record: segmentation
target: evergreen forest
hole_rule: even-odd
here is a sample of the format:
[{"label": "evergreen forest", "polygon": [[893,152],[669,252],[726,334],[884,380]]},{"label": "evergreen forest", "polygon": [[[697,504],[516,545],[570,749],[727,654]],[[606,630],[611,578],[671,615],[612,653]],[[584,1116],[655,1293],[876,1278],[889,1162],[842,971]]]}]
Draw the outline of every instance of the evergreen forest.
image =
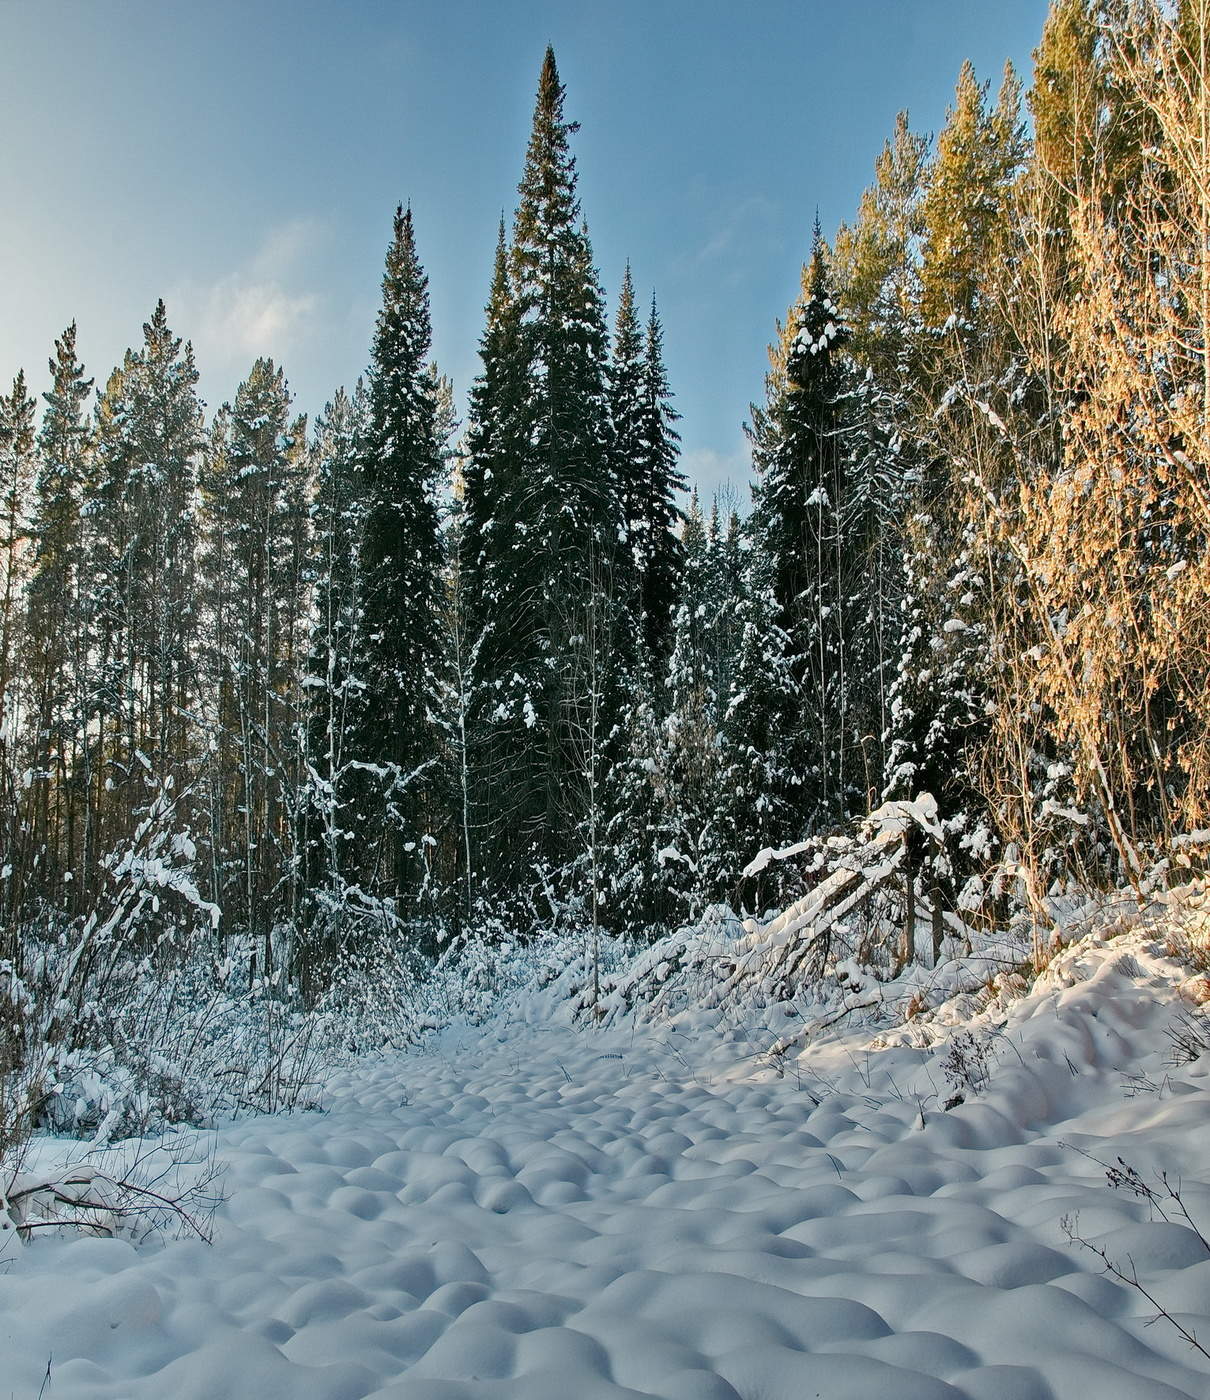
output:
[{"label": "evergreen forest", "polygon": [[[938,952],[943,931],[1028,925],[1039,947],[1056,897],[1119,890],[1138,902],[1204,868],[1210,822],[1210,0],[1054,0],[1029,74],[961,71],[940,132],[897,121],[846,224],[803,230],[801,291],[789,308],[769,307],[769,364],[752,368],[752,501],[702,497],[684,474],[660,308],[629,268],[619,288],[602,287],[578,187],[575,104],[546,50],[513,211],[486,269],[479,373],[461,403],[433,356],[424,226],[386,191],[381,299],[364,377],[302,413],[281,364],[257,358],[229,404],[206,409],[191,344],[160,301],[116,368],[81,365],[74,323],[55,342],[46,371],[18,375],[0,398],[0,1145],[37,1124],[96,1130],[202,1114],[188,1074],[244,1056],[224,1104],[270,1108],[305,1097],[301,1055],[326,1015],[353,1049],[406,1041],[426,1028],[411,989],[435,985],[450,1005],[490,994],[543,947],[552,965],[577,958],[580,1008],[596,1017],[619,966],[680,929],[765,915],[822,887],[878,813],[914,814],[864,956],[891,969]],[[109,1088],[63,1095],[90,1072]]]}]

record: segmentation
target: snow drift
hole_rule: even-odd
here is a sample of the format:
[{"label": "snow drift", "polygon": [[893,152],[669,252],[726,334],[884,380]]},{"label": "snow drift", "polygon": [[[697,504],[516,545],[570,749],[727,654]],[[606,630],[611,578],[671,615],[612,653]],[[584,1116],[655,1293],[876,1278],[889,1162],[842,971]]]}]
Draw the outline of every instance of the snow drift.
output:
[{"label": "snow drift", "polygon": [[[908,1021],[888,997],[857,1026],[841,1019],[770,1059],[768,1041],[731,1004],[591,1029],[536,1020],[533,997],[485,1025],[453,1024],[414,1050],[347,1068],[330,1087],[324,1112],[254,1118],[223,1127],[214,1139],[228,1176],[211,1247],[192,1240],[139,1248],[120,1238],[44,1238],[32,1248],[10,1241],[0,1282],[0,1350],[13,1394],[58,1397],[316,1397],[320,1400],[609,1400],[643,1396],[661,1400],[874,1400],[1185,1400],[1210,1394],[1210,1363],[1177,1328],[1210,1340],[1210,1184],[1210,1037],[1196,1005],[1202,982],[1170,954],[1193,925],[1194,898],[1179,929],[1171,912],[1095,930],[1056,954],[1031,988],[971,961],[963,987]],[[1106,1270],[1106,1261],[1134,1271],[1151,1298]]]}]

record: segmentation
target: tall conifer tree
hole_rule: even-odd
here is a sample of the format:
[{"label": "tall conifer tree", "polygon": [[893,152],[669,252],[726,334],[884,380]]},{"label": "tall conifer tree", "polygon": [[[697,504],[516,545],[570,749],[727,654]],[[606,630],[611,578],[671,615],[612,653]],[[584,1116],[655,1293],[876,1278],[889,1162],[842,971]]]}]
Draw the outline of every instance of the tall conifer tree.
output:
[{"label": "tall conifer tree", "polygon": [[383,893],[414,902],[426,884],[431,830],[437,819],[437,735],[435,709],[440,664],[438,614],[441,556],[436,499],[442,458],[437,438],[435,382],[427,366],[431,339],[428,281],[417,255],[412,212],[396,209],[368,378],[368,419],[362,452],[366,499],[360,551],[363,598],[356,673],[361,695],[350,747],[363,771],[359,840],[369,860],[363,875]]},{"label": "tall conifer tree", "polygon": [[74,321],[57,341],[50,367],[53,388],[43,395],[46,405],[38,438],[39,467],[36,481],[32,533],[36,548],[27,595],[26,670],[32,727],[33,827],[35,843],[43,849],[51,871],[64,868],[74,875],[78,793],[68,784],[84,729],[80,690],[87,650],[81,592],[83,541],[81,506],[90,481],[92,440],[84,409],[93,384],[76,360],[76,326]]},{"label": "tall conifer tree", "polygon": [[789,803],[803,829],[815,831],[847,816],[856,802],[856,686],[863,616],[861,556],[853,535],[853,424],[850,408],[852,372],[844,354],[849,334],[830,293],[822,236],[817,225],[811,263],[805,278],[805,298],[792,310],[787,326],[783,371],[771,375],[768,408],[754,412],[753,445],[759,484],[752,526],[757,550],[767,560],[780,629],[788,647],[788,666],[802,700],[802,722],[784,736],[783,764],[792,781],[801,785],[800,796]]},{"label": "tall conifer tree", "polygon": [[10,754],[14,697],[10,692],[20,633],[20,603],[29,568],[30,515],[36,470],[35,441],[36,401],[28,391],[23,370],[18,372],[9,395],[0,397],[0,752],[6,761]]},{"label": "tall conifer tree", "polygon": [[514,625],[507,614],[517,601],[514,574],[525,552],[516,527],[524,524],[522,477],[531,443],[527,365],[522,353],[520,311],[512,290],[505,225],[501,218],[485,327],[479,346],[483,369],[471,387],[466,459],[462,469],[463,485],[459,551],[470,644],[481,657],[480,669],[483,676],[494,676],[500,668],[495,659],[506,655]]},{"label": "tall conifer tree", "polygon": [[[360,381],[352,397],[341,388],[316,422],[314,448],[316,487],[311,511],[314,596],[305,687],[307,787],[306,880],[321,926],[315,940],[327,939],[339,921],[344,897],[345,872],[356,864],[348,846],[355,836],[348,826],[350,728],[356,712],[357,683],[353,668],[360,649],[362,578],[360,550],[365,504],[361,435],[364,429],[365,395]],[[336,949],[315,947],[307,955],[315,963]]]},{"label": "tall conifer tree", "polygon": [[645,332],[637,316],[630,270],[627,266],[619,299],[610,370],[610,412],[615,485],[626,545],[618,554],[614,579],[616,605],[639,622],[649,670],[657,674],[667,663],[679,583],[682,549],[677,529],[681,516],[674,497],[686,484],[678,469],[679,438],[663,356],[662,330],[654,298]]},{"label": "tall conifer tree", "polygon": [[657,669],[665,666],[672,643],[672,621],[679,594],[683,552],[677,527],[682,517],[675,498],[687,485],[678,465],[680,440],[675,425],[680,416],[671,404],[671,393],[664,361],[662,326],[653,294],[644,340],[641,412],[641,499],[635,545],[640,581],[640,609],[644,622],[644,641]]},{"label": "tall conifer tree", "polygon": [[24,654],[23,601],[31,564],[31,512],[36,471],[35,400],[28,390],[23,372],[18,372],[9,395],[0,397],[0,839],[6,848],[9,877],[0,886],[0,907],[9,936],[0,936],[0,955],[16,963],[16,922],[12,915],[23,899],[24,845],[18,807],[22,755],[18,738],[21,691],[19,663]]},{"label": "tall conifer tree", "polygon": [[[581,839],[586,768],[601,760],[585,753],[584,707],[615,709],[609,680],[600,673],[612,658],[614,579],[621,515],[610,461],[604,306],[577,194],[576,166],[569,144],[577,125],[564,119],[564,89],[549,48],[543,64],[508,258],[508,290],[504,288],[499,255],[483,345],[484,369],[473,401],[466,503],[472,568],[481,576],[475,591],[482,633],[473,687],[480,698],[477,749],[483,798],[478,818],[486,872],[498,887],[525,883],[535,864],[560,869],[575,857]],[[597,713],[592,730],[600,737],[611,732],[610,715]]]},{"label": "tall conifer tree", "polygon": [[202,667],[208,720],[212,727],[210,836],[214,866],[214,898],[228,910],[232,928],[244,927],[262,939],[264,970],[274,966],[273,927],[283,910],[282,879],[293,859],[294,796],[285,757],[292,746],[296,715],[293,667],[293,566],[298,460],[288,416],[290,396],[282,371],[270,359],[258,358],[234,399],[216,418],[209,455],[202,477],[202,596],[204,616]]},{"label": "tall conifer tree", "polygon": [[617,604],[636,620],[643,612],[643,561],[646,451],[644,414],[645,402],[645,374],[643,336],[636,308],[631,270],[627,263],[620,290],[612,340],[609,374],[609,399],[613,474],[624,537],[615,564],[614,586]]},{"label": "tall conifer tree", "polygon": [[191,348],[170,332],[162,300],[143,329],[144,342],[111,377],[97,407],[98,476],[95,494],[89,505],[92,538],[90,556],[94,641],[107,674],[101,677],[107,728],[116,723],[117,762],[127,764],[135,747],[143,749],[161,773],[186,750],[187,711],[196,688],[192,670],[193,633],[197,622],[194,594],[194,486],[203,439],[202,408],[196,390],[198,376]]}]

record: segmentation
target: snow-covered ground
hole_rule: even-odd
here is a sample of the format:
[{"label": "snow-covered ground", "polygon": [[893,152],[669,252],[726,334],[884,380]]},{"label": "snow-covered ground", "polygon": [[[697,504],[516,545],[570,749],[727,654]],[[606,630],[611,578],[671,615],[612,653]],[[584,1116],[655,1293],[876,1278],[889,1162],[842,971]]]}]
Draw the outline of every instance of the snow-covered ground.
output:
[{"label": "snow-covered ground", "polygon": [[318,1112],[245,1120],[220,1129],[213,1144],[227,1171],[212,1244],[45,1237],[23,1249],[11,1237],[0,1270],[0,1397],[263,1400],[604,1400],[637,1396],[676,1400],[1153,1400],[1210,1396],[1210,1365],[1137,1290],[1107,1277],[1102,1259],[1068,1239],[1068,1229],[1099,1246],[1210,1348],[1210,1251],[1168,1198],[1169,1220],[1105,1176],[1122,1158],[1159,1192],[1164,1171],[1194,1220],[1210,1236],[1210,1056],[1173,1066],[1166,1031],[1180,1015],[1179,970],[1143,932],[1066,952],[1026,998],[970,1020],[847,1031],[771,1069],[742,1028],[624,1027],[601,1032],[511,1022],[447,1030],[418,1051],[343,1072]]}]

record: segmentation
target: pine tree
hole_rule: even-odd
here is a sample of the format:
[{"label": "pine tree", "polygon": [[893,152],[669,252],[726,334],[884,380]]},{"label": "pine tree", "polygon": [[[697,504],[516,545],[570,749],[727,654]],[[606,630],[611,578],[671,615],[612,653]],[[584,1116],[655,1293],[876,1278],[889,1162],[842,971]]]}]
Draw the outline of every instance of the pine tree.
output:
[{"label": "pine tree", "polygon": [[0,937],[0,956],[17,963],[15,914],[24,896],[25,842],[18,811],[21,750],[18,742],[21,689],[17,664],[25,654],[22,607],[31,564],[31,508],[36,471],[35,400],[27,390],[24,372],[18,372],[9,395],[0,395],[0,659],[0,835],[10,876],[0,884],[0,905],[9,934]]},{"label": "pine tree", "polygon": [[79,681],[84,674],[86,644],[80,570],[83,553],[81,503],[87,489],[91,467],[91,436],[84,411],[93,384],[76,360],[76,327],[74,321],[56,342],[50,365],[52,389],[43,396],[46,404],[37,444],[39,461],[31,533],[36,546],[27,596],[25,676],[28,690],[32,744],[30,764],[35,786],[32,796],[32,827],[35,846],[41,848],[50,868],[75,876],[78,805],[76,788],[69,783],[84,730]]},{"label": "pine tree", "polygon": [[260,938],[266,975],[277,965],[272,931],[286,904],[282,885],[294,862],[295,801],[288,757],[297,720],[293,667],[295,550],[299,504],[297,447],[288,420],[290,397],[282,370],[260,357],[236,392],[235,403],[216,416],[209,455],[201,478],[204,629],[202,663],[207,723],[210,727],[210,838],[214,868],[212,898],[228,911],[228,927],[247,930]]},{"label": "pine tree", "polygon": [[425,891],[432,835],[439,809],[435,707],[440,659],[438,611],[441,556],[436,499],[441,465],[434,382],[428,368],[431,333],[428,281],[417,255],[412,214],[401,206],[396,210],[392,243],[388,250],[367,389],[368,417],[362,450],[366,505],[359,552],[363,592],[356,675],[360,694],[350,748],[363,776],[357,801],[358,844],[365,857],[361,875],[368,888],[415,905]]},{"label": "pine tree", "polygon": [[[1147,17],[1158,13],[1153,6],[1132,9],[1122,0],[1054,0],[1033,56],[1033,83],[1027,99],[1032,119],[1034,164],[1049,189],[1051,236],[1065,246],[1070,235],[1070,212],[1078,200],[1095,201],[1112,221],[1119,219],[1145,170],[1148,154],[1162,148],[1165,138],[1130,72],[1140,62],[1156,73],[1162,67],[1151,50],[1154,38],[1145,36]],[[1188,25],[1195,8],[1186,3],[1178,8]],[[1184,88],[1191,95],[1195,85]]]},{"label": "pine tree", "polygon": [[1063,452],[1061,419],[1071,406],[1059,404],[1072,315],[1096,290],[1083,276],[1074,242],[1073,218],[1085,228],[1090,215],[1117,229],[1145,176],[1147,155],[1163,146],[1153,118],[1125,78],[1133,45],[1122,9],[1114,0],[1061,0],[1053,5],[1034,56],[1033,85],[1027,97],[1033,128],[1032,157],[1020,182],[1011,264],[1018,271],[1000,298],[1029,363],[1030,389],[1027,411],[1047,429],[1047,440],[1036,434],[1033,453],[1056,464]]},{"label": "pine tree", "polygon": [[1059,0],[1051,6],[1038,47],[1034,50],[1033,84],[1027,98],[1033,125],[1034,153],[1037,164],[1052,177],[1062,196],[1060,210],[1087,188],[1099,142],[1104,132],[1103,113],[1107,76],[1098,56],[1098,18],[1093,0]]},{"label": "pine tree", "polygon": [[309,777],[305,767],[307,707],[306,685],[314,610],[313,592],[315,580],[311,510],[316,484],[316,458],[308,439],[308,418],[301,413],[289,424],[281,535],[284,546],[278,572],[282,606],[278,613],[282,642],[282,685],[280,736],[277,741],[279,760],[277,776],[282,805],[282,863],[279,906],[293,944],[285,953],[292,973],[295,960],[293,941],[306,899],[306,849],[309,815]]},{"label": "pine tree", "polygon": [[151,782],[176,782],[188,772],[193,705],[198,693],[195,671],[194,482],[204,438],[192,351],[169,331],[162,300],[144,327],[140,350],[128,350],[98,398],[94,415],[95,467],[82,502],[84,564],[81,603],[87,638],[84,669],[77,679],[88,732],[76,785],[84,795],[83,878],[92,883],[94,860],[128,841]]},{"label": "pine tree", "polygon": [[[131,428],[131,388],[135,375],[135,351],[127,350],[121,365],[113,369],[97,399],[94,415],[97,465],[94,490],[87,505],[91,520],[86,601],[91,667],[89,706],[95,717],[100,754],[111,769],[108,778],[113,800],[114,835],[124,813],[136,805],[130,789],[141,784],[144,770],[134,755],[148,741],[139,724],[141,691],[137,681],[134,642],[132,551],[137,531],[149,523],[127,508],[135,450]],[[103,825],[105,814],[97,813]]]},{"label": "pine tree", "polygon": [[196,628],[194,486],[203,440],[202,414],[192,349],[169,331],[162,300],[144,327],[143,347],[127,353],[122,366],[113,372],[96,408],[97,483],[87,504],[90,526],[89,569],[89,611],[96,666],[96,711],[108,753],[120,771],[129,770],[136,749],[146,755],[161,778],[169,773],[187,749],[188,713],[197,688],[192,671],[193,635]]},{"label": "pine tree", "polygon": [[35,400],[28,392],[23,370],[18,372],[9,396],[0,396],[0,605],[0,756],[0,767],[7,774],[9,750],[15,719],[11,690],[20,634],[20,602],[29,568],[30,514],[36,469],[35,444]]}]

